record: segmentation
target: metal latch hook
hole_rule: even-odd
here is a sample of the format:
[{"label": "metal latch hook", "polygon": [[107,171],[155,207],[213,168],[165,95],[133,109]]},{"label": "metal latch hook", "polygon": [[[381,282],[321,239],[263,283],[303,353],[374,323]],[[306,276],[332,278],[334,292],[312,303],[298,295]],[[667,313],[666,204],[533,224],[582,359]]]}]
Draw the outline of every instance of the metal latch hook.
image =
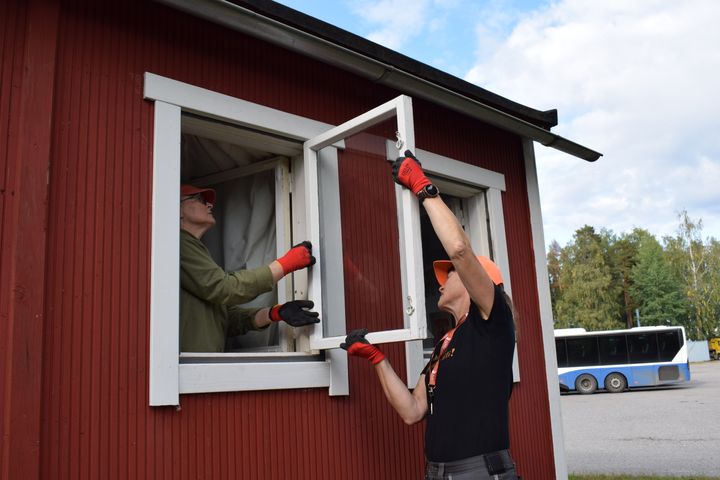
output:
[{"label": "metal latch hook", "polygon": [[396,131],[395,134],[397,141],[396,139],[395,145],[399,152],[400,151],[403,149],[404,142],[401,137],[401,135],[399,131]]},{"label": "metal latch hook", "polygon": [[405,311],[408,316],[409,316],[413,315],[415,311],[415,307],[413,306],[413,302],[412,297],[408,295],[407,297],[408,305]]}]

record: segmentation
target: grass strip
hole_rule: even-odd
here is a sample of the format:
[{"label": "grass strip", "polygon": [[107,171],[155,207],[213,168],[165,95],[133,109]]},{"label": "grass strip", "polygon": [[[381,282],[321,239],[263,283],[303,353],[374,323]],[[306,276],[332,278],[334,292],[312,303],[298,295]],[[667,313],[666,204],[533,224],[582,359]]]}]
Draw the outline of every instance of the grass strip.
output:
[{"label": "grass strip", "polygon": [[584,475],[572,474],[567,477],[571,480],[720,480],[720,477],[690,476],[673,477],[667,476],[642,476],[620,475]]}]

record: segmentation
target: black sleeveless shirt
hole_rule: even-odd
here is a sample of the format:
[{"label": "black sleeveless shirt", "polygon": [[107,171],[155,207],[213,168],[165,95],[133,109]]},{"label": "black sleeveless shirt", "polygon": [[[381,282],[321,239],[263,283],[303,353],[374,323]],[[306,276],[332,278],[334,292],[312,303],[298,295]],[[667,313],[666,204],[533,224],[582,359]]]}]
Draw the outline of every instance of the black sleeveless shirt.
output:
[{"label": "black sleeveless shirt", "polygon": [[[456,331],[440,361],[433,396],[433,413],[428,410],[425,440],[426,456],[428,460],[436,462],[448,462],[509,448],[508,415],[508,403],[512,388],[512,364],[515,340],[512,312],[505,300],[500,287],[495,286],[495,298],[488,320],[483,320],[477,306],[472,301],[468,316]],[[440,350],[442,342],[438,342],[431,360],[424,369],[426,390],[428,388],[429,374]]]}]

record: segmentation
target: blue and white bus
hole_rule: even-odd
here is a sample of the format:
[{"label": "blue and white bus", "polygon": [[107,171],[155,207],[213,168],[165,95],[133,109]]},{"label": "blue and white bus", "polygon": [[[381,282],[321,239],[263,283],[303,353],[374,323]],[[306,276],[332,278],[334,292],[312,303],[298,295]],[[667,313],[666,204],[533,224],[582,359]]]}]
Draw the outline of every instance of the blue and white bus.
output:
[{"label": "blue and white bus", "polygon": [[690,380],[687,346],[684,327],[639,327],[626,330],[595,331],[589,332],[582,328],[560,329],[555,331],[556,348],[559,378],[561,391],[577,391],[584,394],[594,393],[599,387],[614,393],[625,391],[629,388],[654,386],[686,382]]}]

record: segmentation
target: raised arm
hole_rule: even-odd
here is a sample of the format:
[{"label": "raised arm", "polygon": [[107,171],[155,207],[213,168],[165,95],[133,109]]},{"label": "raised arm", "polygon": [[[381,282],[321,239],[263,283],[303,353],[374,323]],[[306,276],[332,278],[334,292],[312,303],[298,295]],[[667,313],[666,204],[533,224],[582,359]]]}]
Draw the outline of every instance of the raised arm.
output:
[{"label": "raised arm", "polygon": [[454,267],[473,301],[478,306],[485,319],[490,315],[494,300],[494,284],[472,250],[469,240],[456,217],[439,196],[434,198],[428,198],[423,201],[423,205],[430,219],[434,229]]},{"label": "raised arm", "polygon": [[424,173],[420,163],[410,151],[406,151],[405,156],[397,159],[393,166],[393,177],[397,183],[411,190],[421,201],[430,219],[435,232],[441,242],[453,265],[473,301],[479,308],[485,319],[490,314],[494,299],[494,284],[472,250],[469,240],[458,220],[439,195],[437,188],[433,186]]}]

